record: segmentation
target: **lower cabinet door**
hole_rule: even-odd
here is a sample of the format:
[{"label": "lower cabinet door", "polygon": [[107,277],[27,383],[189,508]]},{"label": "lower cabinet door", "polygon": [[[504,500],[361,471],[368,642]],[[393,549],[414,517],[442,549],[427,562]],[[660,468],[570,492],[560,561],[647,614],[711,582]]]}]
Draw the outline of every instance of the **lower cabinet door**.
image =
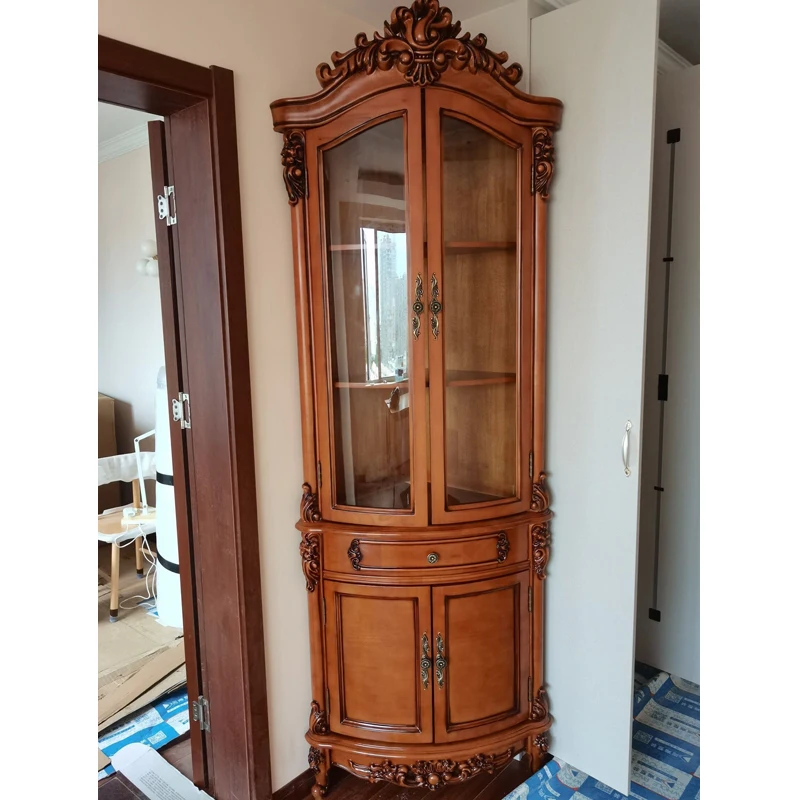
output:
[{"label": "lower cabinet door", "polygon": [[439,742],[464,740],[490,733],[526,719],[528,715],[528,681],[530,661],[530,629],[528,609],[528,570],[505,577],[464,584],[436,587],[432,589],[433,617],[435,741]]},{"label": "lower cabinet door", "polygon": [[431,587],[399,587],[370,586],[325,581],[327,674],[330,698],[330,726],[332,731],[356,738],[391,742],[426,743],[433,741],[432,708],[435,682],[433,664],[427,669],[427,689],[425,684],[422,666],[424,638],[433,646],[431,631]]}]

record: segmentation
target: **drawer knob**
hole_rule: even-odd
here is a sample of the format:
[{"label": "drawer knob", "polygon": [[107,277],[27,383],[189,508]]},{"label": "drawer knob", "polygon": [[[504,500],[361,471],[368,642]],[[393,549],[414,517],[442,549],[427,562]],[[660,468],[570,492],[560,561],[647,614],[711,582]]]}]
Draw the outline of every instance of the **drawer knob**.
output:
[{"label": "drawer knob", "polygon": [[428,554],[427,559],[427,560],[430,564],[434,564],[438,562],[439,558],[438,554],[434,552]]}]

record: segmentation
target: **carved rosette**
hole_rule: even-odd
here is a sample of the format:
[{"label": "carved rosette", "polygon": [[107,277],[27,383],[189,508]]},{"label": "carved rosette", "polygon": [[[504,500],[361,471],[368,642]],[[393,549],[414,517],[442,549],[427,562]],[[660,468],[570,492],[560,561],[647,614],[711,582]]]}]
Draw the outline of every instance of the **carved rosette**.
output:
[{"label": "carved rosette", "polygon": [[505,561],[510,550],[510,543],[506,533],[503,531],[498,534],[498,538],[496,546],[497,552],[497,560],[500,564]]},{"label": "carved rosette", "polygon": [[537,735],[534,739],[533,744],[539,751],[542,756],[548,752],[550,742],[548,733],[544,732]]},{"label": "carved rosette", "polygon": [[309,722],[309,729],[311,733],[319,735],[326,735],[329,731],[325,712],[321,709],[320,705],[316,701],[312,701],[311,706],[311,712]]},{"label": "carved rosette", "polygon": [[549,200],[549,190],[553,175],[554,151],[551,128],[537,127],[532,130],[533,140],[534,184],[535,192],[541,196],[544,201]]},{"label": "carved rosette", "polygon": [[308,592],[314,592],[320,580],[320,534],[313,532],[308,532],[302,535],[300,546],[300,552],[302,560],[302,567],[306,582],[306,587]]},{"label": "carved rosette", "polygon": [[546,692],[544,687],[540,687],[532,702],[531,709],[531,721],[542,721],[547,719],[549,712]]},{"label": "carved rosette", "polygon": [[513,756],[513,747],[497,755],[487,755],[479,754],[467,759],[455,761],[449,759],[434,761],[418,761],[411,765],[397,764],[387,760],[367,765],[356,764],[351,760],[349,764],[350,770],[358,776],[367,778],[373,783],[380,780],[391,782],[401,786],[434,790],[450,784],[463,782],[483,772],[490,774],[507,764]]},{"label": "carved rosette", "polygon": [[440,7],[439,0],[414,0],[410,7],[398,6],[392,11],[391,22],[385,22],[383,36],[376,31],[372,40],[363,32],[356,36],[354,48],[345,53],[334,52],[331,57],[332,65],[320,64],[317,69],[317,78],[323,88],[336,86],[357,72],[371,74],[377,70],[386,71],[396,68],[411,85],[425,86],[435,83],[449,67],[458,71],[467,69],[474,74],[480,70],[488,73],[499,82],[513,86],[522,78],[522,68],[517,62],[505,67],[508,56],[505,52],[496,53],[488,49],[486,36],[479,34],[473,38],[469,33],[461,34],[461,23],[454,20],[450,8]]},{"label": "carved rosette", "polygon": [[318,498],[317,494],[312,492],[310,483],[302,483],[302,492],[300,508],[300,516],[302,521],[309,522],[319,522],[323,520],[318,506]]},{"label": "carved rosette", "polygon": [[531,510],[541,512],[547,511],[550,504],[550,500],[549,495],[545,487],[545,480],[546,476],[544,472],[540,472],[537,482],[533,483],[532,487],[531,502]]},{"label": "carved rosette", "polygon": [[312,746],[311,746],[309,750],[308,760],[309,768],[316,774],[320,772],[320,764],[322,761],[322,754],[320,750]]},{"label": "carved rosette", "polygon": [[360,565],[363,557],[360,548],[360,541],[357,539],[353,539],[349,548],[347,554],[350,559],[352,568],[357,571],[362,567]]},{"label": "carved rosette", "polygon": [[291,205],[295,205],[305,195],[306,181],[305,144],[303,131],[287,131],[284,135],[284,145],[281,153],[281,157],[284,173],[284,180]]},{"label": "carved rosette", "polygon": [[549,552],[551,537],[548,523],[535,525],[532,530],[533,569],[538,578],[543,580],[546,576],[546,568],[549,558]]}]

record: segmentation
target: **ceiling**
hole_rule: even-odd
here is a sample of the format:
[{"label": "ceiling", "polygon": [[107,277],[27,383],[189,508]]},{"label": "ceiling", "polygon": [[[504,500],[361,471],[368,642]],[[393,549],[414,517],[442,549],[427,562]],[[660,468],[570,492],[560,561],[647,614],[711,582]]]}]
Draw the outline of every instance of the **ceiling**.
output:
[{"label": "ceiling", "polygon": [[[691,63],[700,64],[700,0],[660,0],[660,38],[668,45]],[[410,5],[412,0],[326,0],[326,5],[353,16],[368,23],[375,29],[381,30],[385,19],[389,18],[392,9],[399,4]],[[484,12],[509,4],[512,0],[442,0],[442,5],[446,5],[453,10],[455,18],[463,20]],[[538,0],[541,4],[555,6],[564,5],[577,0]]]},{"label": "ceiling", "polygon": [[147,121],[161,119],[162,117],[134,110],[98,102],[98,144],[101,145],[109,140],[143,126]]}]

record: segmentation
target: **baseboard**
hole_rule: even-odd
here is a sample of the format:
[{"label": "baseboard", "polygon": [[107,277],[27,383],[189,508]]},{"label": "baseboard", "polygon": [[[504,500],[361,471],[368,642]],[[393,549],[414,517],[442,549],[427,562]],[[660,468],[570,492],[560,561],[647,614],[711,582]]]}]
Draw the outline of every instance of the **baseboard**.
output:
[{"label": "baseboard", "polygon": [[273,800],[307,800],[311,787],[315,781],[315,776],[311,769],[307,769],[302,773],[274,792],[272,796]]}]

